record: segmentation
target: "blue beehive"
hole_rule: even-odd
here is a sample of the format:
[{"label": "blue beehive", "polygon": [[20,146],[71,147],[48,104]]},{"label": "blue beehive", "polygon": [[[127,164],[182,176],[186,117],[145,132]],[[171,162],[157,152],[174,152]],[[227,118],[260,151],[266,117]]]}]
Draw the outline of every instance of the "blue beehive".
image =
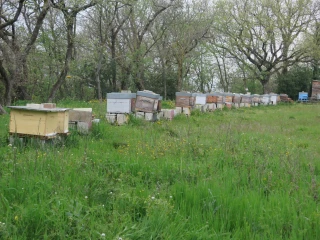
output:
[{"label": "blue beehive", "polygon": [[308,101],[308,93],[306,92],[299,92],[298,101],[300,101],[304,102]]}]

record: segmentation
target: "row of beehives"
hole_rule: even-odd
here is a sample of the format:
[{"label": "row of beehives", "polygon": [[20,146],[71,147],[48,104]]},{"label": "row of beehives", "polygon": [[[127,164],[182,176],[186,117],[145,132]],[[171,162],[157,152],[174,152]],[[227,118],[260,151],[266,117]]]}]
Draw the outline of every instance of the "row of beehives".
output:
[{"label": "row of beehives", "polygon": [[253,95],[249,94],[223,93],[218,92],[205,94],[199,93],[176,92],[176,107],[191,107],[191,108],[203,105],[212,103],[216,104],[217,108],[220,108],[224,106],[232,108],[232,106],[239,107],[245,106],[249,107],[253,105],[256,106],[260,104],[267,105],[271,104],[276,105],[280,100],[281,102],[281,97],[288,98],[286,94],[277,95],[279,94],[267,94],[261,95],[255,94]]},{"label": "row of beehives", "polygon": [[107,93],[107,112],[106,117],[108,122],[112,123],[116,123],[119,125],[121,125],[128,122],[128,114],[132,113],[134,112],[137,118],[143,118],[148,121],[155,121],[160,117],[158,116],[161,111],[161,104],[162,98],[159,94],[153,93],[155,92],[144,90],[146,91],[139,91],[136,93],[128,93],[124,92],[118,93]]},{"label": "row of beehives", "polygon": [[91,127],[93,117],[91,108],[76,108],[72,109],[66,108],[57,108],[55,103],[43,103],[41,104],[28,104],[25,106],[11,106],[9,131],[10,135],[10,140],[12,140],[15,135],[18,137],[39,137],[43,139],[55,138],[56,136],[69,134],[69,128],[74,128],[83,133],[87,133]]},{"label": "row of beehives", "polygon": [[161,96],[150,91],[139,91],[136,93],[107,93],[107,112],[106,117],[108,122],[120,125],[127,123],[128,119],[128,114],[134,113],[137,118],[143,118],[149,121],[155,121],[163,118],[168,119],[172,119],[175,115],[183,113],[183,114],[190,115],[192,109],[197,108],[203,111],[213,111],[216,109],[221,109],[225,106],[229,108],[234,107],[243,107],[258,106],[259,104],[268,105],[270,104],[275,105],[280,101],[289,101],[288,95],[284,94],[276,95],[278,94],[269,94],[259,95],[224,93],[218,93],[220,92],[204,94],[200,93],[177,92],[176,95],[175,109],[161,109]]}]

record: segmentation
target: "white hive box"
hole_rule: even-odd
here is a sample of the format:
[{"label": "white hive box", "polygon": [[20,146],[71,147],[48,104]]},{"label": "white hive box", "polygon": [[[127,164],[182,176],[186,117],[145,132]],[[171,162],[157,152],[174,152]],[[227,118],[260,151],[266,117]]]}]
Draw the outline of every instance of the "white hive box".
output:
[{"label": "white hive box", "polygon": [[265,94],[263,95],[262,96],[262,100],[261,100],[264,105],[268,105],[270,102],[270,95],[266,94]]},{"label": "white hive box", "polygon": [[198,105],[205,105],[206,103],[206,98],[207,98],[206,94],[198,93],[193,93],[192,96],[195,97],[195,104]]},{"label": "white hive box", "polygon": [[68,133],[69,113],[69,109],[65,108],[40,108],[36,106],[35,108],[31,107],[23,106],[10,106],[11,109],[10,114],[10,125],[9,130],[10,134],[14,134],[31,135],[43,137],[53,137],[59,134],[63,134]]},{"label": "white hive box", "polygon": [[279,94],[270,93],[270,104],[275,105],[277,105],[278,95]]},{"label": "white hive box", "polygon": [[108,93],[107,96],[107,113],[130,113],[133,111],[135,98],[136,98],[136,94],[134,93]]}]

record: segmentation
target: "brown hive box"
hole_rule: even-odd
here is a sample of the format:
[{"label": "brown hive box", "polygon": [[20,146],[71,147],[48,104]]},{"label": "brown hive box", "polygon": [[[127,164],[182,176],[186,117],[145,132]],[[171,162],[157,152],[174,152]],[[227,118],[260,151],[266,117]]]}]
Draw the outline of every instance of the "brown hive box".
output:
[{"label": "brown hive box", "polygon": [[233,101],[234,94],[230,93],[224,93],[225,101],[227,103],[232,103]]},{"label": "brown hive box", "polygon": [[217,101],[217,96],[213,96],[207,95],[207,103],[216,103]]},{"label": "brown hive box", "polygon": [[241,103],[241,95],[239,94],[234,94],[233,99],[233,103]]},{"label": "brown hive box", "polygon": [[152,113],[157,112],[159,99],[160,99],[160,95],[158,94],[156,94],[150,91],[138,91],[137,94],[135,107],[135,111],[139,111],[148,113]]},{"label": "brown hive box", "polygon": [[9,130],[10,134],[14,134],[33,135],[44,137],[53,137],[57,135],[57,134],[68,133],[69,109],[63,108],[34,108],[23,106],[10,106],[11,109],[10,114],[10,123]]},{"label": "brown hive box", "polygon": [[176,92],[176,99],[175,106],[178,107],[191,107],[193,106],[195,101],[195,97],[191,95],[193,94],[192,93],[182,92]]},{"label": "brown hive box", "polygon": [[319,94],[318,96],[319,93],[320,95],[320,81],[318,80],[313,80],[312,83],[312,92],[311,97],[315,99],[318,99]]}]

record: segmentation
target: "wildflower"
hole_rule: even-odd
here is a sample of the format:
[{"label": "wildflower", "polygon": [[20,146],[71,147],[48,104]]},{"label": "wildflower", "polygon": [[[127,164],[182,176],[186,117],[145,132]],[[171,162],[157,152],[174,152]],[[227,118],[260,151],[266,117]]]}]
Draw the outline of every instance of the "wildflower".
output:
[{"label": "wildflower", "polygon": [[14,217],[15,221],[18,221],[19,219],[19,217],[17,215]]},{"label": "wildflower", "polygon": [[85,196],[85,199],[88,199],[88,196]]},{"label": "wildflower", "polygon": [[12,147],[12,144],[7,145],[10,147]]},{"label": "wildflower", "polygon": [[153,196],[150,198],[153,200],[155,200],[155,197]]},{"label": "wildflower", "polygon": [[105,233],[102,233],[101,236],[103,238],[105,238]]},{"label": "wildflower", "polygon": [[172,198],[171,194],[169,198],[172,199]]}]

